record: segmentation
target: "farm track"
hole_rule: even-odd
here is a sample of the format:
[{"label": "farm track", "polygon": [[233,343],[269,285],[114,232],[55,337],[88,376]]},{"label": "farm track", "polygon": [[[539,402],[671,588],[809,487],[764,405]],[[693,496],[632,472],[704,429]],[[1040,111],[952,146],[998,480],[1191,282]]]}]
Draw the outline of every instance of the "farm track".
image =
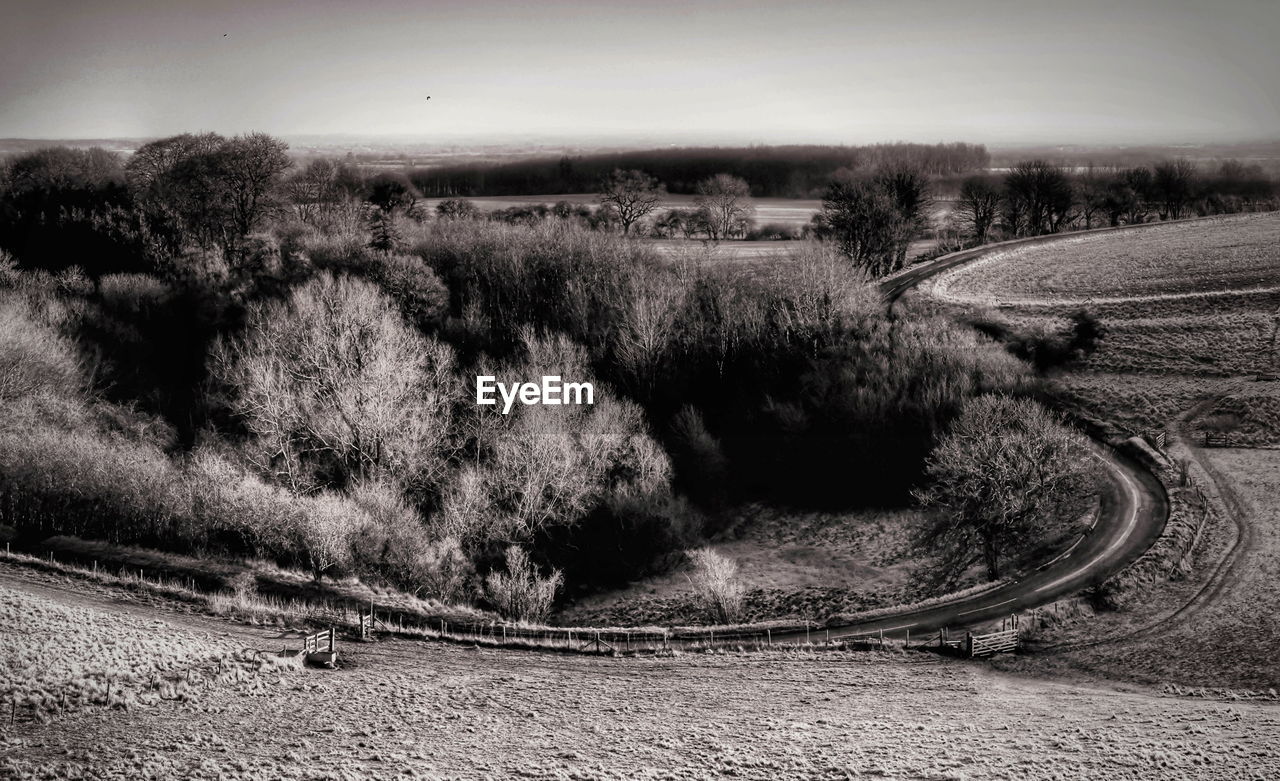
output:
[{"label": "farm track", "polygon": [[[1218,500],[1232,520],[1234,536],[1226,550],[1218,557],[1199,588],[1174,609],[1152,622],[1133,630],[1088,641],[1063,643],[1039,648],[1042,653],[1056,655],[1104,646],[1127,645],[1160,636],[1192,623],[1205,608],[1218,602],[1243,580],[1245,563],[1256,542],[1251,515],[1228,480],[1194,444],[1188,430],[1188,422],[1237,390],[1242,383],[1236,384],[1199,403],[1179,416],[1172,427],[1176,436],[1194,463],[1208,476]],[[986,256],[991,252],[1031,244],[1049,243],[1055,238],[1077,237],[1082,233],[1097,233],[1170,224],[1165,222],[1069,234],[1058,237],[1039,237],[977,248],[940,259],[937,263],[899,276],[883,285],[883,290],[890,304],[915,285],[941,272]],[[1090,303],[1122,303],[1211,297],[1275,291],[1274,287],[1251,289],[1093,298]],[[1002,300],[1001,305],[1036,307],[1070,305],[1070,301],[1027,298]]]},{"label": "farm track", "polygon": [[[874,635],[895,636],[926,633],[948,627],[973,626],[1055,601],[1105,579],[1140,557],[1161,534],[1168,517],[1168,502],[1162,485],[1146,468],[1098,443],[1094,455],[1104,465],[1108,479],[1095,526],[1064,553],[1018,581],[975,595],[965,596],[923,608],[904,611],[824,630],[824,635],[833,638],[854,638]],[[1025,246],[1078,237],[1081,232],[1008,241],[953,253],[881,283],[881,291],[890,308],[904,293],[930,277],[1014,245]],[[783,641],[798,641],[810,636],[807,631],[775,633],[772,638]],[[1099,229],[1091,233],[1105,233],[1145,227],[1151,224]]]},{"label": "farm track", "polygon": [[1039,650],[1052,655],[1102,646],[1119,645],[1147,639],[1188,623],[1202,610],[1228,592],[1241,580],[1244,562],[1254,543],[1254,530],[1247,510],[1226,478],[1202,454],[1193,444],[1186,430],[1186,423],[1221,400],[1227,393],[1222,393],[1203,401],[1182,415],[1176,426],[1177,435],[1195,463],[1208,475],[1220,500],[1233,522],[1235,535],[1231,545],[1217,560],[1203,585],[1175,610],[1147,625],[1131,631],[1090,641],[1046,646]]}]

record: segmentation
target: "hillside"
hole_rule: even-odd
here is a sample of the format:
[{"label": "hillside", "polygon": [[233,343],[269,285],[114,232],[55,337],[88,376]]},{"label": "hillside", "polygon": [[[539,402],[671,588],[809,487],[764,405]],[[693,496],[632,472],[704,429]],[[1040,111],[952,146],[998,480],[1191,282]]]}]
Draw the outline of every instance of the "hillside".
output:
[{"label": "hillside", "polygon": [[[1201,701],[1017,678],[927,655],[865,652],[786,652],[613,659],[521,653],[405,641],[384,641],[371,645],[344,645],[345,667],[337,672],[303,671],[281,677],[268,696],[245,696],[230,689],[210,689],[197,703],[165,702],[128,712],[91,709],[41,726],[25,722],[6,732],[0,755],[0,776],[17,779],[70,778],[118,779],[489,778],[693,779],[728,776],[747,779],[884,777],[897,778],[1072,778],[1187,779],[1266,777],[1280,768],[1280,713],[1266,704]],[[90,593],[55,582],[34,584],[7,571],[0,574],[2,593],[34,593],[102,613],[158,617],[157,632],[187,632],[200,627],[229,641],[267,649],[297,643],[276,631],[230,625],[121,601],[119,593]]]}]

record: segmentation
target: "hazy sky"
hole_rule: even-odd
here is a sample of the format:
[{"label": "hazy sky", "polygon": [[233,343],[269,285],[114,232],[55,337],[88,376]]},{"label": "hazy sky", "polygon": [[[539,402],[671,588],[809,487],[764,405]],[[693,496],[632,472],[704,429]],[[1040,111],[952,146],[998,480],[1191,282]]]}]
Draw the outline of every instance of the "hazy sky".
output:
[{"label": "hazy sky", "polygon": [[1280,0],[1135,0],[839,2],[670,2],[666,0],[501,2],[433,0],[202,1],[4,0],[0,15],[0,137],[99,137],[154,136],[192,130],[415,135],[428,140],[487,135],[533,135],[563,138],[643,136],[714,142],[856,142],[894,140],[1058,143],[1224,141],[1280,138]]}]

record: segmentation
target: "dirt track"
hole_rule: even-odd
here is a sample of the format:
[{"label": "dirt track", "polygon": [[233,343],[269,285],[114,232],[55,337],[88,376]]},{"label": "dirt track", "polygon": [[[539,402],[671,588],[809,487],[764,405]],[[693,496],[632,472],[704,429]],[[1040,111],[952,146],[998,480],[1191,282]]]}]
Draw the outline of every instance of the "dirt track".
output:
[{"label": "dirt track", "polygon": [[[347,667],[335,672],[307,671],[287,676],[273,695],[259,698],[214,691],[195,705],[172,703],[126,713],[95,710],[46,725],[22,724],[0,755],[0,778],[158,778],[297,779],[308,778],[847,778],[870,777],[954,779],[1144,778],[1274,778],[1280,771],[1280,709],[1260,704],[1206,702],[1017,679],[969,664],[918,654],[855,652],[695,655],[666,658],[598,658],[476,649],[432,643],[392,641],[343,647]],[[278,645],[277,633],[144,605],[119,603],[112,594],[19,585],[103,610],[125,610],[216,632],[229,631],[249,644]]]}]

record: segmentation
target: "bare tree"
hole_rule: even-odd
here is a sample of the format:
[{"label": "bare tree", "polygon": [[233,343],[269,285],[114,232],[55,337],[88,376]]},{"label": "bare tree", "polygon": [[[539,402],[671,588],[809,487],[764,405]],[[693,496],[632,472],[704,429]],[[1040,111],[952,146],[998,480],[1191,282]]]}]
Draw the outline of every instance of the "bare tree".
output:
[{"label": "bare tree", "polygon": [[1183,158],[1157,164],[1153,170],[1152,189],[1156,199],[1161,220],[1183,218],[1193,198],[1196,170],[1193,164]]},{"label": "bare tree", "polygon": [[685,552],[693,568],[688,577],[698,600],[706,606],[720,623],[732,623],[741,619],[746,589],[739,575],[737,562],[709,548],[704,548]]},{"label": "bare tree", "polygon": [[1073,218],[1074,195],[1070,180],[1060,168],[1042,160],[1031,160],[1018,163],[1004,178],[1006,209],[1010,216],[1017,215],[1015,232],[1037,235],[1060,232]]},{"label": "bare tree", "polygon": [[962,183],[955,209],[956,214],[968,228],[976,243],[983,244],[988,240],[991,229],[999,215],[1002,198],[1000,189],[987,178],[978,176],[968,178]]},{"label": "bare tree", "polygon": [[898,256],[898,240],[903,230],[903,218],[891,197],[873,182],[865,181],[837,182],[830,186],[824,196],[822,218],[818,228],[819,235],[834,238],[841,252],[857,266],[876,278],[895,271]]},{"label": "bare tree", "polygon": [[727,174],[718,174],[698,183],[694,202],[711,240],[716,241],[732,236],[748,224],[755,210],[750,198],[750,187],[744,179]]},{"label": "bare tree", "polygon": [[449,426],[448,410],[454,380],[452,352],[446,344],[421,336],[406,324],[391,300],[367,282],[323,275],[294,292],[288,301],[263,303],[250,307],[245,334],[239,338],[219,341],[213,349],[211,374],[230,394],[229,405],[253,434],[248,456],[257,467],[294,491],[306,493],[325,488],[339,488],[385,473],[410,484],[419,481],[434,482],[443,466],[441,452]]},{"label": "bare tree", "polygon": [[488,575],[485,582],[486,596],[504,617],[517,622],[536,622],[544,620],[550,612],[557,594],[564,581],[562,573],[554,569],[549,576],[541,576],[525,550],[517,546],[509,546],[506,552],[506,573],[495,572]]},{"label": "bare tree", "polygon": [[989,580],[1000,578],[1002,560],[1010,550],[1038,542],[1050,522],[1072,498],[1088,490],[1087,450],[1082,437],[1064,426],[1060,420],[1032,400],[988,395],[971,399],[926,463],[928,487],[915,493],[922,506],[935,512],[935,520],[923,535],[922,542],[943,554],[943,570],[954,578],[978,561],[984,562]]},{"label": "bare tree", "polygon": [[640,170],[626,170],[616,169],[601,182],[601,205],[612,206],[623,229],[624,234],[628,234],[633,225],[653,211],[656,207],[664,190],[655,178]]},{"label": "bare tree", "polygon": [[873,182],[889,199],[898,213],[898,219],[895,224],[893,267],[899,268],[905,265],[910,243],[930,226],[933,198],[928,180],[919,169],[901,164],[884,167],[876,173]]},{"label": "bare tree", "polygon": [[285,143],[264,133],[252,133],[230,139],[221,146],[218,153],[219,160],[218,171],[225,184],[235,235],[240,238],[250,233],[267,212],[272,203],[272,195],[283,174],[292,164],[286,153],[288,147]]}]

